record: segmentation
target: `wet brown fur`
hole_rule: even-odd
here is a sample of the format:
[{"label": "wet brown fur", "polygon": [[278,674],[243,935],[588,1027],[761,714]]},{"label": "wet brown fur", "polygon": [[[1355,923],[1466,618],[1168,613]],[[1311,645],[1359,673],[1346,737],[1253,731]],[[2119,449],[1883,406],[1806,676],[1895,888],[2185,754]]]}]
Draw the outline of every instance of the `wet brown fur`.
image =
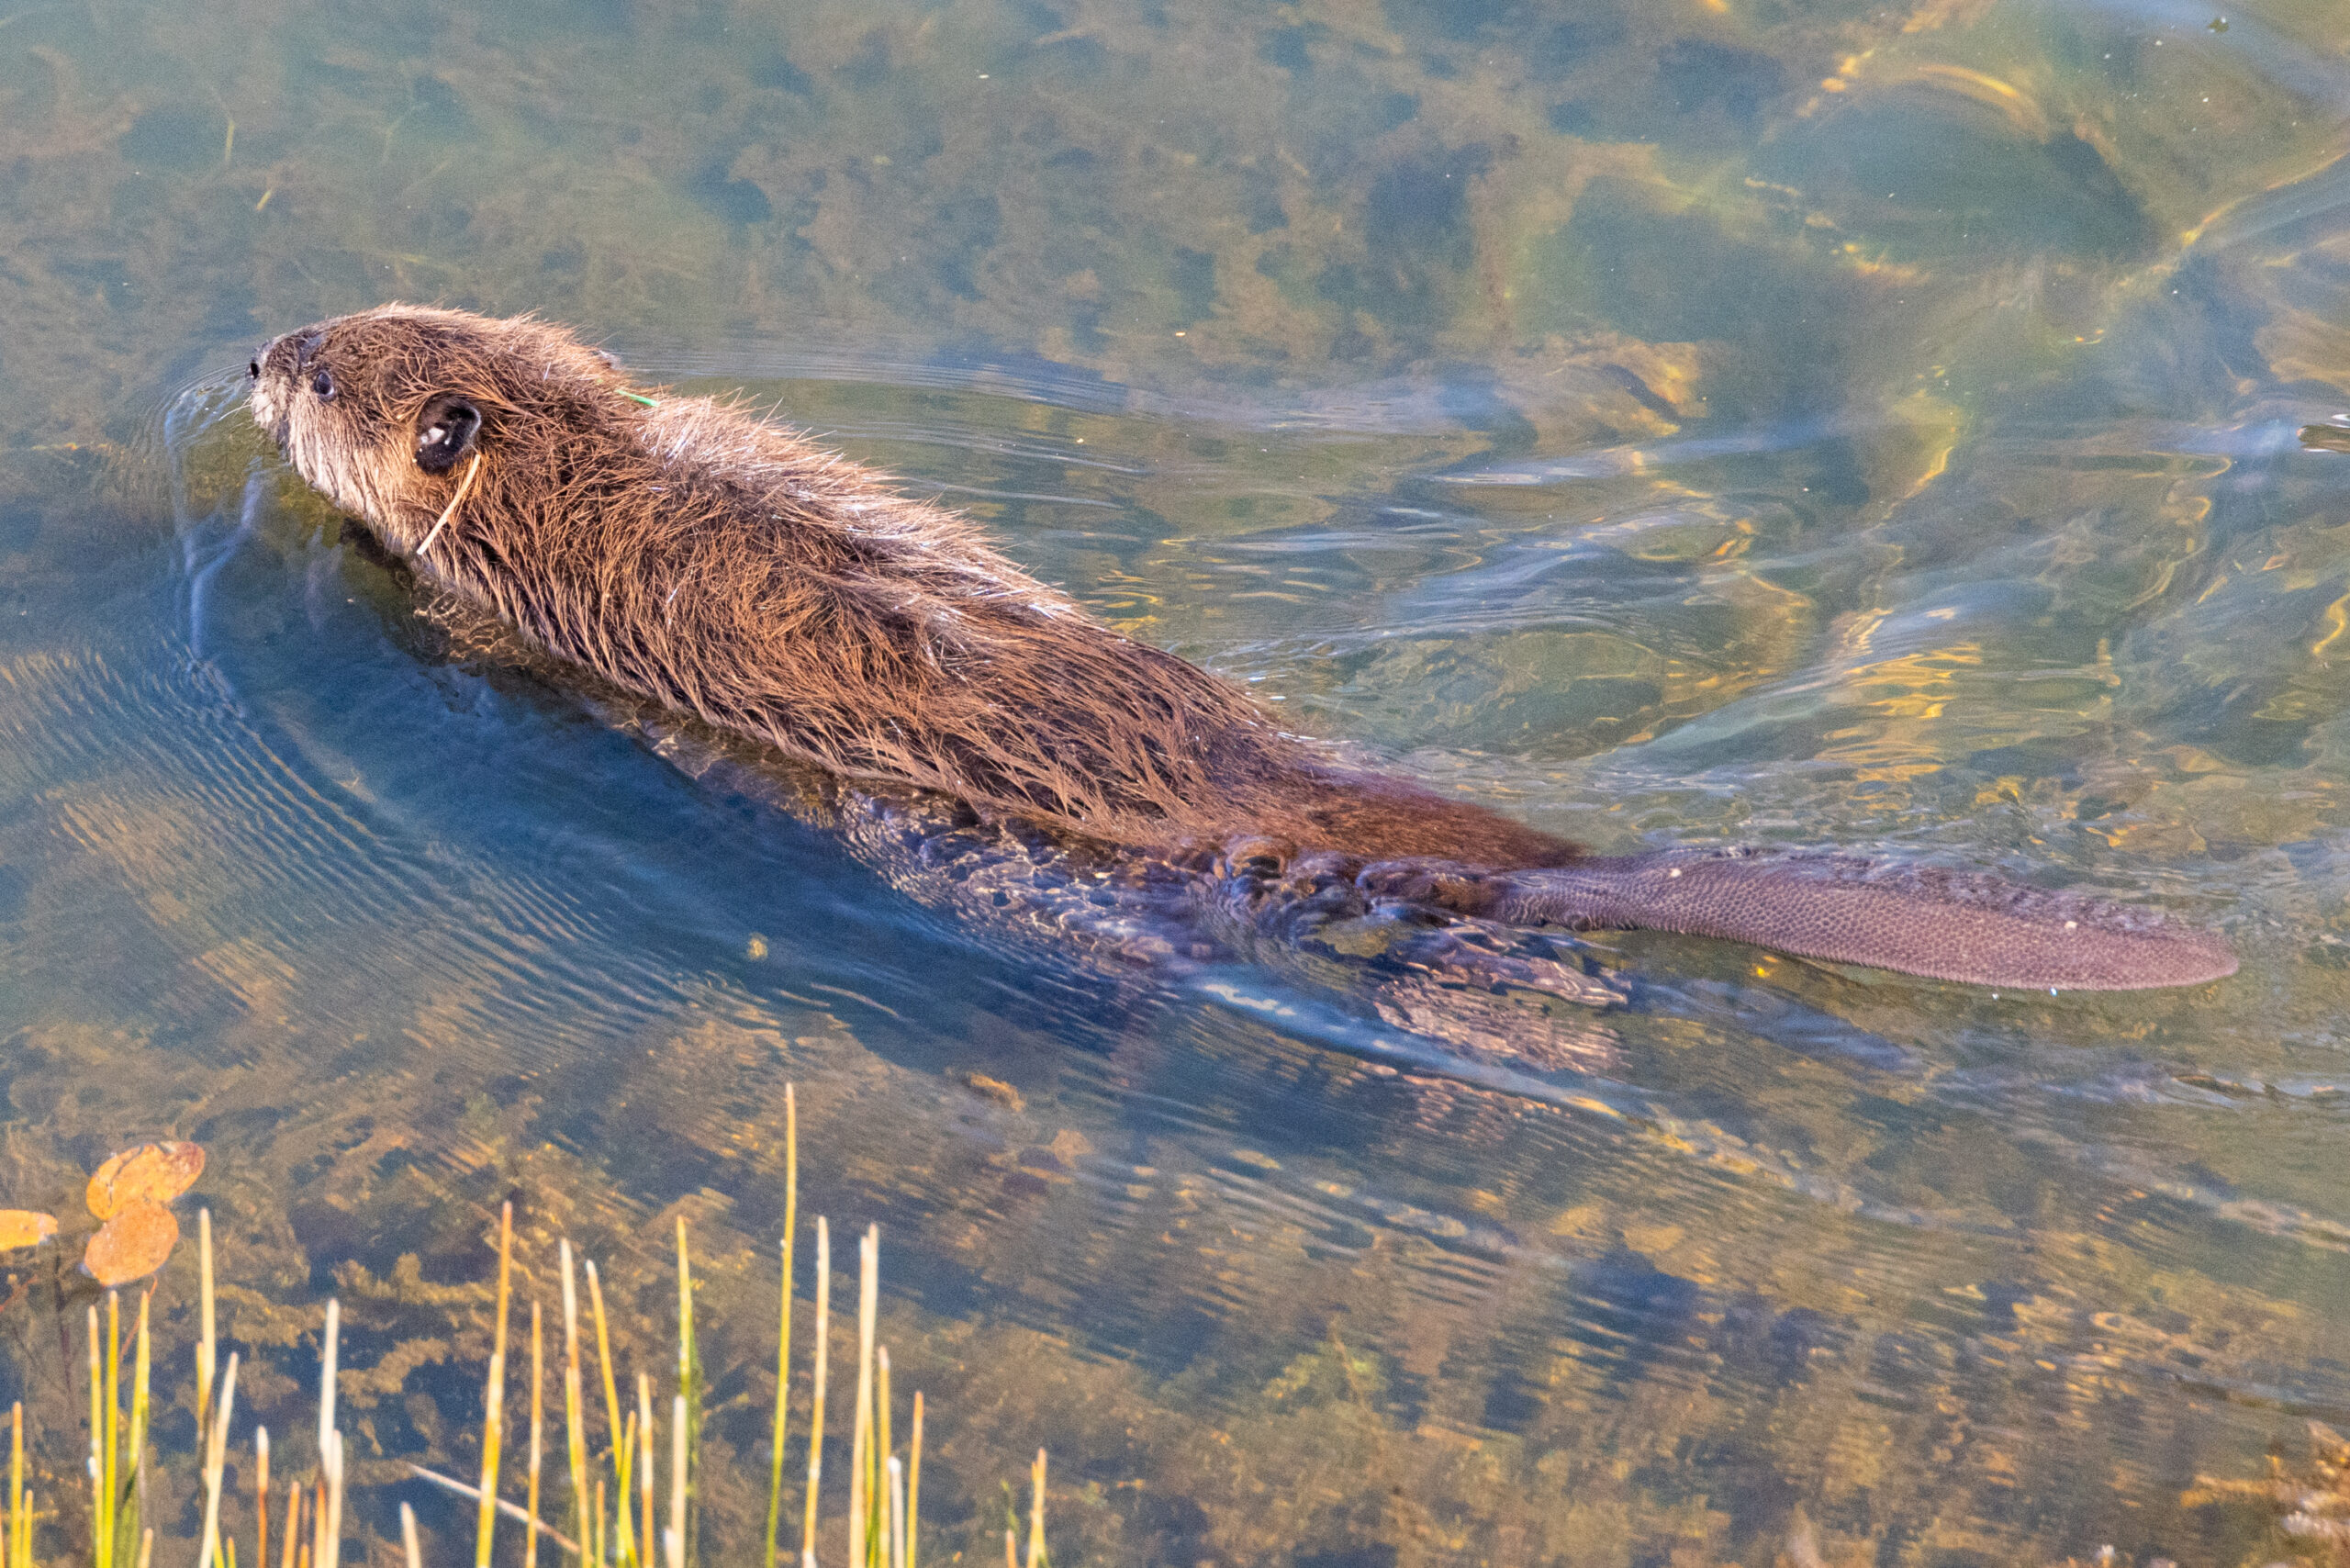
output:
[{"label": "wet brown fur", "polygon": [[[1102,626],[998,553],[958,515],[901,493],[873,473],[737,406],[633,386],[610,361],[554,324],[391,304],[285,335],[257,358],[253,409],[301,473],[441,587],[491,610],[541,646],[627,689],[842,774],[939,790],[990,812],[1179,856],[1273,857],[1322,849],[1370,860],[1424,857],[1494,868],[1562,866],[1577,848],[1492,812],[1395,779],[1347,769],[1278,726],[1236,687]],[[428,553],[414,554],[457,493],[470,460],[437,476],[417,465],[417,431],[429,401],[453,393],[479,409],[479,473]],[[330,399],[313,390],[319,369],[331,376]]]}]

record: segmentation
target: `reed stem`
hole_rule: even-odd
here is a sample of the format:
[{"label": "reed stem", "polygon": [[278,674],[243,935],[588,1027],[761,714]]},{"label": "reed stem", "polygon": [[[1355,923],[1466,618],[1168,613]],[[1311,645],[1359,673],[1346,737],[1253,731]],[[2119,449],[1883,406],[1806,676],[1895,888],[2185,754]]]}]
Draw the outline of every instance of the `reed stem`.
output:
[{"label": "reed stem", "polygon": [[129,1439],[129,1450],[131,1468],[130,1508],[127,1518],[128,1529],[118,1533],[139,1536],[146,1515],[148,1471],[145,1463],[147,1434],[151,1413],[151,1312],[152,1288],[140,1295],[134,1355],[133,1384]]},{"label": "reed stem", "polygon": [[[103,1354],[97,1309],[94,1303],[87,1311],[90,1451],[88,1466],[92,1488],[93,1519],[102,1521],[106,1518],[103,1480],[102,1446],[104,1372],[101,1363]],[[93,1555],[95,1568],[109,1568],[111,1539],[101,1528],[96,1533]]]},{"label": "reed stem", "polygon": [[[608,1324],[596,1264],[590,1260],[585,1265],[594,1318],[602,1382],[607,1403],[610,1433],[623,1431],[623,1416],[617,1391],[617,1383],[610,1353]],[[633,1560],[635,1537],[630,1512],[632,1446],[625,1443],[615,1451],[615,1462],[612,1534],[617,1537],[618,1551],[613,1561],[624,1563]]]},{"label": "reed stem", "polygon": [[673,1414],[670,1521],[665,1537],[667,1568],[684,1568],[685,1552],[688,1459],[688,1398],[683,1393],[676,1395]]},{"label": "reed stem", "polygon": [[536,1568],[540,1529],[539,1519],[543,1459],[543,1407],[542,1305],[535,1297],[532,1303],[531,1373],[531,1420],[527,1490],[530,1529],[526,1538],[525,1568]]},{"label": "reed stem", "polygon": [[1045,1534],[1045,1507],[1046,1475],[1046,1450],[1039,1448],[1032,1470],[1032,1505],[1026,1568],[1044,1568],[1046,1561]]},{"label": "reed stem", "polygon": [[814,1546],[825,1427],[824,1420],[829,1338],[829,1306],[832,1275],[827,1219],[820,1215],[816,1221],[816,1314],[811,1417],[801,1555],[802,1568],[815,1568]]},{"label": "reed stem", "polygon": [[255,1562],[258,1568],[269,1568],[268,1549],[268,1503],[270,1445],[266,1427],[257,1427],[255,1437],[256,1461],[255,1484],[255,1502],[257,1530],[257,1546]]},{"label": "reed stem", "polygon": [[218,1412],[211,1428],[205,1452],[204,1472],[207,1503],[198,1568],[208,1568],[222,1557],[218,1526],[220,1495],[225,1467],[228,1431],[233,1408],[234,1393],[239,1360],[233,1351],[220,1386]]},{"label": "reed stem", "polygon": [[118,1539],[121,1440],[120,1364],[121,1361],[119,1291],[110,1288],[106,1294],[107,1328],[105,1376],[105,1417],[103,1478],[104,1507],[96,1528],[100,1538],[96,1555],[102,1563],[113,1563],[122,1544]]},{"label": "reed stem", "polygon": [[579,1352],[578,1316],[572,1248],[567,1237],[560,1244],[566,1358],[565,1392],[570,1478],[574,1513],[574,1532],[587,1553],[599,1562],[588,1488],[587,1453]]},{"label": "reed stem", "polygon": [[29,1568],[29,1523],[26,1511],[24,1477],[23,1406],[21,1400],[13,1404],[11,1422],[12,1432],[9,1490],[9,1505],[7,1553],[9,1568]]},{"label": "reed stem", "polygon": [[853,1432],[850,1485],[849,1560],[852,1568],[868,1568],[869,1515],[874,1504],[872,1481],[874,1423],[874,1358],[878,1291],[878,1225],[869,1226],[859,1246],[858,1374]]},{"label": "reed stem", "polygon": [[923,1393],[917,1389],[912,1397],[909,1470],[907,1484],[904,1568],[915,1568],[918,1540],[918,1507],[923,1435],[924,1405]]},{"label": "reed stem", "polygon": [[499,1256],[493,1350],[488,1372],[482,1460],[481,1500],[477,1518],[476,1568],[489,1568],[494,1540],[499,1465],[502,1454],[504,1383],[510,1284],[512,1204],[509,1200],[502,1206],[499,1237]]},{"label": "reed stem", "polygon": [[[890,1355],[886,1344],[876,1349],[877,1406],[877,1441],[875,1449],[877,1465],[884,1467],[896,1464],[891,1422],[892,1400]],[[876,1554],[894,1565],[895,1537],[889,1528],[890,1494],[884,1472],[877,1468],[873,1495],[873,1513],[876,1522],[876,1532],[884,1544]]]},{"label": "reed stem", "polygon": [[[289,1480],[285,1515],[283,1525],[284,1542],[281,1551],[282,1568],[294,1568],[299,1539],[302,1512],[303,1491],[300,1479],[297,1477]],[[267,1568],[266,1562],[260,1563],[260,1568]]]},{"label": "reed stem", "polygon": [[764,1568],[776,1568],[785,1464],[795,1258],[794,1252],[797,1201],[796,1091],[789,1082],[785,1089],[786,1127],[786,1215],[781,1252],[780,1322],[775,1401],[771,1438],[771,1475],[765,1538]]},{"label": "reed stem", "polygon": [[694,1469],[698,1459],[700,1416],[700,1371],[693,1313],[693,1286],[685,1219],[680,1215],[677,1225],[678,1286],[678,1408],[673,1438],[672,1525],[679,1536],[674,1551],[689,1556],[695,1493]]},{"label": "reed stem", "polygon": [[639,1521],[641,1532],[637,1561],[642,1568],[651,1568],[655,1561],[655,1525],[654,1505],[657,1450],[652,1402],[650,1374],[639,1372],[637,1388],[640,1434],[639,1458],[642,1467],[638,1476],[641,1506]]},{"label": "reed stem", "polygon": [[318,1513],[317,1545],[313,1568],[339,1568],[344,1476],[342,1440],[334,1421],[336,1397],[339,1383],[340,1298],[330,1298],[328,1305],[320,1405],[320,1459],[322,1495]]},{"label": "reed stem", "polygon": [[904,1468],[899,1458],[893,1454],[887,1459],[887,1475],[889,1504],[888,1527],[888,1568],[904,1568],[906,1549],[906,1501]]},{"label": "reed stem", "polygon": [[[521,1506],[505,1498],[498,1498],[495,1505],[503,1516],[530,1527],[532,1533],[552,1540],[562,1550],[576,1555],[582,1554],[579,1545],[543,1522],[532,1519]],[[477,1505],[482,1495],[476,1486],[411,1462],[407,1466],[411,1474]]]}]

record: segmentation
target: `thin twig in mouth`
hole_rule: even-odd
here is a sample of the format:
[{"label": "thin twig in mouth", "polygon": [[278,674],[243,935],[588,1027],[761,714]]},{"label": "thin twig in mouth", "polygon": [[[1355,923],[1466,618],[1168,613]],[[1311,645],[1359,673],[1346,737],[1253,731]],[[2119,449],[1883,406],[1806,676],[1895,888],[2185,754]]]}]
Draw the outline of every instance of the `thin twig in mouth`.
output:
[{"label": "thin twig in mouth", "polygon": [[476,452],[457,491],[418,548],[417,554],[420,556],[428,552],[459,506],[466,497],[474,483],[482,462],[483,454]]}]

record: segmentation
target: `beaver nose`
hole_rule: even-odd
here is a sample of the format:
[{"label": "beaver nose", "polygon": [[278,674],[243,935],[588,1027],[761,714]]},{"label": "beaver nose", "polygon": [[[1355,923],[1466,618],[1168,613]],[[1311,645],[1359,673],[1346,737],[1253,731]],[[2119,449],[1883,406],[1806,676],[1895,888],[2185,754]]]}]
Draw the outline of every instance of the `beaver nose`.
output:
[{"label": "beaver nose", "polygon": [[264,365],[273,362],[281,344],[285,342],[288,334],[280,334],[266,342],[249,363],[248,369],[250,378],[257,382],[260,378]]}]

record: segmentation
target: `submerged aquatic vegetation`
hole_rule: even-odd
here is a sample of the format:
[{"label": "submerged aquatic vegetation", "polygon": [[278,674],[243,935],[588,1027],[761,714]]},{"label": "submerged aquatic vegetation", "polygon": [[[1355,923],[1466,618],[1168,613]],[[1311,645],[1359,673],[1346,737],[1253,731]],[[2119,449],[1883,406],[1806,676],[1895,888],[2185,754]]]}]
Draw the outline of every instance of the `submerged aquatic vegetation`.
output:
[{"label": "submerged aquatic vegetation", "polygon": [[2309,1452],[2299,1464],[2289,1463],[2280,1444],[2270,1448],[2267,1476],[2260,1479],[2221,1479],[2199,1475],[2180,1500],[2186,1507],[2213,1506],[2224,1512],[2250,1513],[2263,1529],[2262,1537],[2243,1561],[2247,1564],[2273,1562],[2280,1558],[2343,1568],[2350,1564],[2350,1439],[2321,1421],[2308,1421]]},{"label": "submerged aquatic vegetation", "polygon": [[[656,1403],[652,1372],[636,1373],[633,1406],[624,1404],[599,1269],[562,1240],[562,1372],[570,1533],[560,1532],[541,1516],[546,1381],[543,1303],[532,1299],[524,1502],[504,1496],[508,1337],[513,1291],[513,1203],[500,1211],[492,1350],[487,1366],[478,1485],[411,1463],[405,1470],[477,1504],[475,1568],[489,1568],[504,1517],[521,1525],[524,1568],[537,1568],[543,1543],[604,1568],[683,1568],[696,1560],[703,1374],[695,1326],[695,1288],[686,1219],[677,1222],[676,1390]],[[800,1568],[842,1560],[856,1568],[913,1568],[919,1559],[919,1506],[925,1413],[922,1393],[912,1394],[906,1445],[893,1442],[890,1348],[878,1339],[879,1226],[868,1226],[859,1242],[856,1406],[850,1441],[845,1550],[837,1560],[818,1540],[832,1274],[828,1220],[816,1218],[816,1325]],[[89,1561],[93,1568],[151,1568],[156,1533],[150,1518],[152,1286],[138,1299],[129,1391],[123,1389],[123,1305],[118,1288],[87,1307]],[[334,1297],[326,1305],[317,1409],[319,1461],[312,1474],[289,1481],[279,1534],[282,1568],[337,1568],[344,1543],[345,1437],[338,1418],[341,1305]],[[222,1520],[241,1356],[232,1352],[219,1377],[210,1209],[199,1211],[201,1338],[196,1353],[203,1517],[197,1568],[237,1568],[238,1540]],[[782,1562],[777,1529],[785,1507],[798,1187],[796,1093],[786,1089],[787,1191],[765,1568]],[[6,1568],[34,1568],[42,1498],[26,1484],[25,1406],[19,1399],[11,1411],[11,1466],[0,1558]],[[584,1272],[606,1420],[600,1454],[591,1442],[584,1381],[577,1272]],[[269,1434],[255,1428],[252,1476],[252,1563],[269,1568]],[[1044,1565],[1045,1451],[1035,1460],[1026,1562]],[[400,1504],[403,1548],[411,1568],[423,1561],[413,1505]],[[120,1215],[162,1205],[138,1196],[115,1211]]]}]

